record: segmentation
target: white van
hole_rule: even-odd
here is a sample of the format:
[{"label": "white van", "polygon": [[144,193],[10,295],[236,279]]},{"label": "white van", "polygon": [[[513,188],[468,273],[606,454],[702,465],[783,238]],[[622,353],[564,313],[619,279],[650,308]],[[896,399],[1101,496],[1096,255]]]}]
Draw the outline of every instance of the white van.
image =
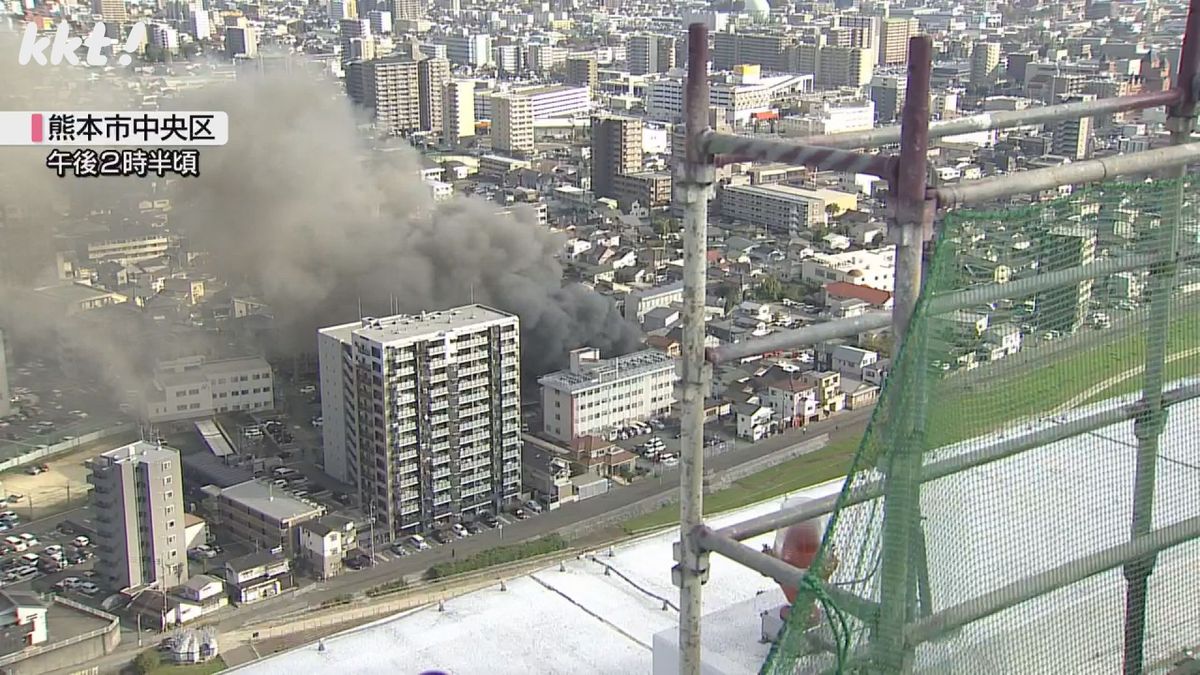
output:
[{"label": "white van", "polygon": [[408,544],[417,550],[425,550],[430,548],[430,546],[422,536],[418,534],[413,534],[408,539]]}]

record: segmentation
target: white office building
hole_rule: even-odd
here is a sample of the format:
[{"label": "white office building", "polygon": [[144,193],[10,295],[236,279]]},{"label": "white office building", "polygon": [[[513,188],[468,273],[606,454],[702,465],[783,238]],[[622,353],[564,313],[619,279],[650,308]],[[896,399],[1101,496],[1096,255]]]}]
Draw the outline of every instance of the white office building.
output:
[{"label": "white office building", "polygon": [[492,61],[492,52],[491,37],[486,34],[473,34],[469,35],[450,35],[441,37],[438,42],[446,47],[446,57],[455,65],[460,65],[475,68],[486,66]]},{"label": "white office building", "polygon": [[251,357],[208,361],[201,355],[158,364],[144,404],[144,419],[152,424],[211,417],[215,414],[238,411],[255,412],[274,409],[273,375],[270,366],[262,357]]},{"label": "white office building", "polygon": [[801,262],[801,278],[823,284],[831,282],[846,282],[889,292],[894,290],[895,261],[894,248],[886,247],[877,249],[815,255]]},{"label": "white office building", "polygon": [[457,519],[486,510],[494,512],[519,497],[521,448],[519,323],[517,317],[478,304],[445,311],[364,320],[318,330],[325,471],[357,488],[361,509],[376,516],[376,537],[391,540],[411,533],[428,533]]},{"label": "white office building", "polygon": [[[716,73],[710,79],[710,96],[711,106],[724,109],[727,122],[732,125],[743,125],[749,123],[753,114],[773,111],[776,107],[775,102],[795,95],[813,92],[813,75],[790,75],[762,76],[756,66],[742,66],[738,71]],[[685,82],[685,72],[679,68],[668,73],[647,78],[645,100],[647,117],[655,121],[682,122]]]},{"label": "white office building", "polygon": [[569,369],[549,374],[540,379],[543,403],[543,429],[548,435],[568,443],[579,437],[593,435],[603,436],[609,431],[635,421],[644,421],[668,414],[675,400],[676,363],[674,358],[658,350],[646,350],[609,359],[601,359],[598,349],[585,348],[572,351]]},{"label": "white office building", "polygon": [[534,120],[540,120],[581,115],[586,115],[590,109],[590,91],[587,86],[577,87],[562,85],[552,85],[518,89],[513,92],[529,99]]},{"label": "white office building", "polygon": [[632,291],[625,298],[623,308],[624,317],[631,322],[640,324],[647,313],[654,309],[662,307],[668,307],[674,304],[682,303],[683,295],[683,282],[676,282],[660,286]]}]

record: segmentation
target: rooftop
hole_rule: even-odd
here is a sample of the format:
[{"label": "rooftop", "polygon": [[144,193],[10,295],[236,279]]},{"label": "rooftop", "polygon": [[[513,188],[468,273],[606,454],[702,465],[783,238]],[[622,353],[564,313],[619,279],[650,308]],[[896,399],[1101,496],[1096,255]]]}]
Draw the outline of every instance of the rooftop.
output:
[{"label": "rooftop", "polygon": [[539,384],[570,393],[593,387],[602,383],[641,376],[653,372],[674,369],[676,360],[662,351],[648,349],[617,357],[601,360],[593,364],[584,365],[583,372],[563,370],[548,374],[539,379]]},{"label": "rooftop", "polygon": [[357,336],[382,344],[403,343],[420,340],[428,340],[442,337],[446,334],[467,329],[478,329],[491,325],[518,324],[516,316],[478,304],[474,304],[447,310],[411,315],[402,314],[381,318],[365,317],[359,321],[320,329],[319,333],[347,343]]},{"label": "rooftop", "polygon": [[133,443],[103,453],[97,456],[97,460],[103,459],[113,463],[119,463],[169,461],[179,459],[179,453],[174,449],[139,440]]},{"label": "rooftop", "polygon": [[323,511],[322,507],[299,500],[259,480],[250,480],[221,490],[221,496],[237,502],[250,510],[261,513],[281,522],[307,517],[315,517]]}]

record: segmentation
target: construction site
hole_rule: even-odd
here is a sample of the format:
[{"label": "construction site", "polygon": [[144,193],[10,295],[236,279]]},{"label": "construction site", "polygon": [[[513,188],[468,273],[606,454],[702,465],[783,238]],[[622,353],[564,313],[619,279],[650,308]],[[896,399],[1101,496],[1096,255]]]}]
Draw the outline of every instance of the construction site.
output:
[{"label": "construction site", "polygon": [[[673,578],[679,589],[678,673],[727,672],[708,634],[704,596],[714,591],[709,569],[719,555],[778,581],[789,601],[762,612],[762,635],[771,644],[760,673],[931,672],[1200,672],[1190,649],[1200,641],[1194,579],[1200,564],[1200,447],[1196,444],[1197,397],[1198,268],[1196,103],[1200,87],[1200,3],[1192,1],[1173,82],[1163,90],[930,123],[931,40],[920,35],[909,41],[907,91],[901,126],[802,139],[802,144],[717,133],[708,128],[707,33],[704,25],[690,26],[686,114],[688,159],[676,197],[685,201],[683,498]],[[873,175],[887,182],[896,265],[894,309],[706,350],[704,344],[705,250],[708,203],[715,167],[728,161],[775,161]],[[842,489],[822,498],[792,500],[777,511],[717,528],[703,519],[703,400],[712,364],[773,355],[888,326],[900,352]],[[934,140],[955,134],[1080,118],[1103,113],[1165,108],[1169,138],[1145,151],[939,186],[931,182],[927,158]],[[997,364],[978,358],[980,335],[996,320],[1021,327],[1014,340],[1070,340],[1069,349],[1024,354]],[[1096,302],[1130,279],[1140,288],[1129,318],[1115,324]],[[777,532],[774,546],[748,546],[749,539]]]}]

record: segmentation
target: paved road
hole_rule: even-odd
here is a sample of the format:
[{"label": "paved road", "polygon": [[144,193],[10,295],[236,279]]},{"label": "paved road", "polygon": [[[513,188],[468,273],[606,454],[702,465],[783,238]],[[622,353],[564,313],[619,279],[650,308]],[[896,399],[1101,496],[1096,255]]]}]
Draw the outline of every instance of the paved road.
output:
[{"label": "paved road", "polygon": [[[628,486],[615,487],[607,493],[584,501],[571,503],[523,521],[517,520],[498,529],[491,530],[426,551],[397,558],[385,549],[377,550],[375,567],[349,572],[326,582],[319,582],[288,595],[275,598],[241,610],[220,621],[221,630],[229,630],[269,617],[317,606],[323,601],[405,576],[419,575],[431,565],[474,554],[502,544],[518,542],[546,535],[564,527],[655,495],[664,495],[679,484],[679,469],[674,467],[663,472],[660,478],[648,478]],[[807,431],[797,430],[770,438],[756,445],[733,450],[706,460],[706,468],[723,470],[779,450],[823,433],[830,433],[831,438],[861,436],[873,408],[843,412],[834,418],[810,425]]]}]

